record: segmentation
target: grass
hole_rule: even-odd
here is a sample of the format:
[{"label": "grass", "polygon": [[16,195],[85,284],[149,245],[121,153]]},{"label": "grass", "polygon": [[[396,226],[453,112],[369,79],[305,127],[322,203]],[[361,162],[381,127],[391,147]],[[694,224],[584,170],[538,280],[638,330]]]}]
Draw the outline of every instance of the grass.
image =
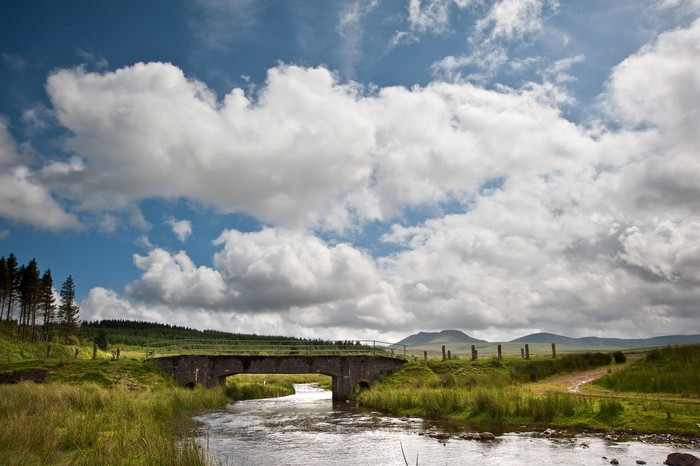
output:
[{"label": "grass", "polygon": [[[583,353],[556,358],[538,358],[527,361],[520,359],[460,360],[413,362],[375,384],[370,389],[359,394],[357,400],[362,405],[398,415],[413,415],[431,419],[452,419],[467,422],[499,423],[505,425],[553,426],[598,429],[615,429],[649,433],[668,433],[697,436],[697,420],[700,416],[700,401],[696,395],[688,395],[685,383],[679,383],[677,393],[687,395],[679,397],[640,396],[636,393],[624,395],[596,386],[591,393],[579,394],[565,392],[536,393],[531,390],[532,382],[557,374],[576,372],[610,364],[613,356],[596,353]],[[654,366],[656,377],[687,377],[692,382],[699,371],[694,369],[696,354],[700,346],[690,349],[686,348],[669,353],[654,353],[642,367]],[[634,361],[627,366],[604,378],[622,375],[626,372],[639,370]],[[694,371],[693,376],[687,373],[691,366]]]},{"label": "grass", "polygon": [[623,371],[608,375],[593,382],[594,384],[607,389],[619,392],[658,393],[676,394],[687,396],[700,396],[700,345],[663,348],[648,351],[643,358],[631,364]]},{"label": "grass", "polygon": [[290,395],[294,393],[293,385],[299,383],[314,383],[324,388],[331,389],[331,378],[327,376],[316,374],[268,374],[264,375],[254,374],[240,374],[227,378],[226,392],[232,399],[239,400],[250,399],[271,398]]},{"label": "grass", "polygon": [[124,464],[203,464],[201,452],[189,437],[190,416],[196,411],[221,405],[227,400],[224,390],[190,390],[175,388],[156,391],[149,390],[133,391],[123,386],[108,388],[92,383],[73,384],[61,383],[39,385],[31,382],[0,386],[0,464],[80,464],[101,465],[114,464],[115,459]]},{"label": "grass", "polygon": [[232,400],[284,395],[293,392],[292,383],[313,382],[329,387],[331,378],[323,376],[243,375],[230,378],[226,387],[215,389],[198,388],[193,390],[181,388],[157,366],[143,361],[141,354],[122,351],[122,359],[114,360],[110,352],[98,352],[98,359],[92,360],[92,344],[80,347],[79,358],[74,359],[74,347],[53,344],[51,359],[46,359],[46,343],[25,343],[0,331],[0,372],[17,379],[20,374],[39,371],[47,374],[42,385],[27,381],[12,385],[0,385],[0,465],[53,464],[98,465],[125,464],[148,464],[205,465],[205,456],[192,437],[192,416],[198,412],[223,405]]}]

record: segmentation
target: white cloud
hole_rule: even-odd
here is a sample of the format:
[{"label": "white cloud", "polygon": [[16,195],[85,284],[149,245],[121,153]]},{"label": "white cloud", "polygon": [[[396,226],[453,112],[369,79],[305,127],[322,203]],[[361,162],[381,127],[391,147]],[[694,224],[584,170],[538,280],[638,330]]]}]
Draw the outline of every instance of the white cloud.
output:
[{"label": "white cloud", "polygon": [[20,153],[16,143],[7,129],[5,119],[0,118],[0,171],[0,215],[13,221],[53,230],[66,229],[77,229],[82,226],[74,215],[65,212],[54,198],[38,176],[28,166],[21,163],[26,157]]},{"label": "white cloud", "polygon": [[[620,129],[582,127],[561,117],[557,96],[547,86],[488,90],[470,83],[437,81],[423,87],[386,87],[367,95],[353,84],[341,84],[329,70],[281,65],[270,70],[268,80],[254,101],[237,88],[219,102],[202,83],[187,78],[173,65],[149,63],[98,75],[68,69],[52,74],[47,87],[60,122],[75,135],[68,143],[78,159],[46,165],[46,179],[86,208],[123,208],[149,196],[186,197],[215,205],[226,211],[244,211],[273,225],[253,234],[226,229],[214,243],[219,248],[211,266],[197,266],[184,251],[174,254],[158,248],[133,259],[143,276],[125,289],[135,305],[105,290],[94,290],[94,313],[116,310],[183,320],[188,313],[211,323],[230,322],[261,333],[334,334],[342,329],[391,333],[406,329],[438,330],[455,326],[485,339],[535,331],[555,331],[571,335],[648,336],[651,328],[656,333],[698,332],[697,311],[700,264],[698,260],[700,165],[697,161],[700,91],[698,74],[700,22],[667,32],[613,69],[604,98],[610,101],[607,115]],[[399,251],[377,260],[346,242],[321,241],[310,228],[344,230],[374,219],[398,222],[386,237]],[[505,14],[487,24],[495,38],[516,38],[537,30],[534,18],[528,27]],[[449,202],[453,212],[413,224],[402,216],[411,208],[434,207]],[[578,56],[544,71],[555,84],[571,80],[567,70]]]},{"label": "white cloud", "polygon": [[[260,218],[280,224],[312,224],[335,203],[365,182],[371,173],[370,152],[373,142],[372,126],[357,103],[357,92],[352,86],[337,84],[334,76],[326,70],[282,66],[270,70],[266,87],[261,92],[257,104],[249,101],[240,89],[233,90],[222,103],[217,103],[208,89],[200,82],[187,80],[178,68],[161,62],[137,65],[101,75],[76,69],[59,71],[49,77],[47,88],[61,123],[75,134],[67,146],[83,159],[85,168],[80,174],[80,189],[76,189],[84,208],[105,208],[104,202],[114,202],[113,208],[151,196],[187,197],[215,205],[226,211],[245,211]],[[69,179],[67,189],[76,188],[75,179]]]},{"label": "white cloud", "polygon": [[341,43],[339,49],[339,54],[343,63],[343,74],[348,77],[353,77],[355,73],[354,68],[356,64],[362,57],[361,48],[364,31],[362,20],[375,9],[379,4],[379,0],[354,0],[356,1],[346,3],[341,13],[336,29],[341,39]]},{"label": "white cloud", "polygon": [[192,233],[192,225],[191,221],[187,220],[176,220],[171,217],[166,220],[166,223],[170,225],[174,234],[175,234],[180,241],[185,242]]},{"label": "white cloud", "polygon": [[524,36],[539,31],[542,27],[542,17],[545,7],[556,8],[559,1],[535,0],[501,0],[493,4],[487,16],[477,22],[476,29],[482,33],[490,29],[489,39],[493,40],[502,38],[507,40],[520,39]]},{"label": "white cloud", "polygon": [[183,250],[173,255],[162,249],[157,248],[150,251],[148,256],[134,255],[134,265],[144,272],[139,280],[126,286],[127,294],[145,303],[173,305],[184,308],[218,308],[230,305],[233,297],[227,288],[219,272],[204,266],[197,267]]}]

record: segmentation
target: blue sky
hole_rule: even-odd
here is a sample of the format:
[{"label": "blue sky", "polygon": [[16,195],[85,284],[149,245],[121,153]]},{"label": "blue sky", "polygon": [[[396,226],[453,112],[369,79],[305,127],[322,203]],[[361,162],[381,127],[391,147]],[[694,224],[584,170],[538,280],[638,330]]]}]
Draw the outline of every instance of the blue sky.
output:
[{"label": "blue sky", "polygon": [[506,341],[538,330],[574,336],[642,337],[699,332],[700,272],[700,135],[700,3],[696,0],[603,1],[525,0],[390,0],[336,1],[171,0],[142,2],[4,2],[0,12],[0,256],[14,253],[22,264],[36,257],[41,271],[50,267],[58,287],[69,273],[75,279],[82,320],[136,319],[239,332],[330,338],[397,340],[415,332],[457,328],[482,339]]}]

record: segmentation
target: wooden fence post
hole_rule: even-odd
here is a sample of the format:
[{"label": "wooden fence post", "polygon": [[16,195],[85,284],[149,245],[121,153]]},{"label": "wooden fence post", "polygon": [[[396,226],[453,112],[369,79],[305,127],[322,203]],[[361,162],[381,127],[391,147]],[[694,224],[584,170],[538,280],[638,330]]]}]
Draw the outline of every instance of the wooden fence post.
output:
[{"label": "wooden fence post", "polygon": [[498,358],[499,360],[502,359],[502,347],[500,343],[498,346]]},{"label": "wooden fence post", "polygon": [[526,359],[528,359],[530,358],[529,349],[529,345],[527,344],[525,344],[525,355]]},{"label": "wooden fence post", "polygon": [[442,360],[445,361],[446,359],[446,348],[444,344],[442,347]]},{"label": "wooden fence post", "polygon": [[556,348],[555,343],[552,343],[552,357],[554,358],[558,357],[556,355]]}]

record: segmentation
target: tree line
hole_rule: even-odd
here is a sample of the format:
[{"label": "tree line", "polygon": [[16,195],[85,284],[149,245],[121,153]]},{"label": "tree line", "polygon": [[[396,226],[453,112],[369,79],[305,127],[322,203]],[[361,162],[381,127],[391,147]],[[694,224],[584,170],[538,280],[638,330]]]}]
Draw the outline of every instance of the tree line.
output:
[{"label": "tree line", "polygon": [[130,345],[137,346],[162,341],[187,339],[206,340],[224,340],[268,342],[272,344],[282,342],[293,343],[305,346],[326,346],[330,344],[346,347],[350,345],[360,345],[360,342],[352,341],[338,341],[334,342],[318,339],[304,339],[295,337],[264,335],[235,333],[215,330],[199,330],[170,324],[116,319],[107,319],[99,321],[82,321],[81,326],[82,334],[89,340],[96,341],[103,334],[108,335],[109,344],[120,345]]},{"label": "tree line", "polygon": [[0,320],[16,323],[19,338],[33,342],[39,339],[50,340],[57,338],[56,329],[64,341],[80,336],[79,308],[75,303],[75,285],[71,274],[66,278],[61,287],[57,304],[53,278],[50,269],[46,269],[42,275],[35,258],[25,264],[19,264],[13,253],[0,257]]}]

